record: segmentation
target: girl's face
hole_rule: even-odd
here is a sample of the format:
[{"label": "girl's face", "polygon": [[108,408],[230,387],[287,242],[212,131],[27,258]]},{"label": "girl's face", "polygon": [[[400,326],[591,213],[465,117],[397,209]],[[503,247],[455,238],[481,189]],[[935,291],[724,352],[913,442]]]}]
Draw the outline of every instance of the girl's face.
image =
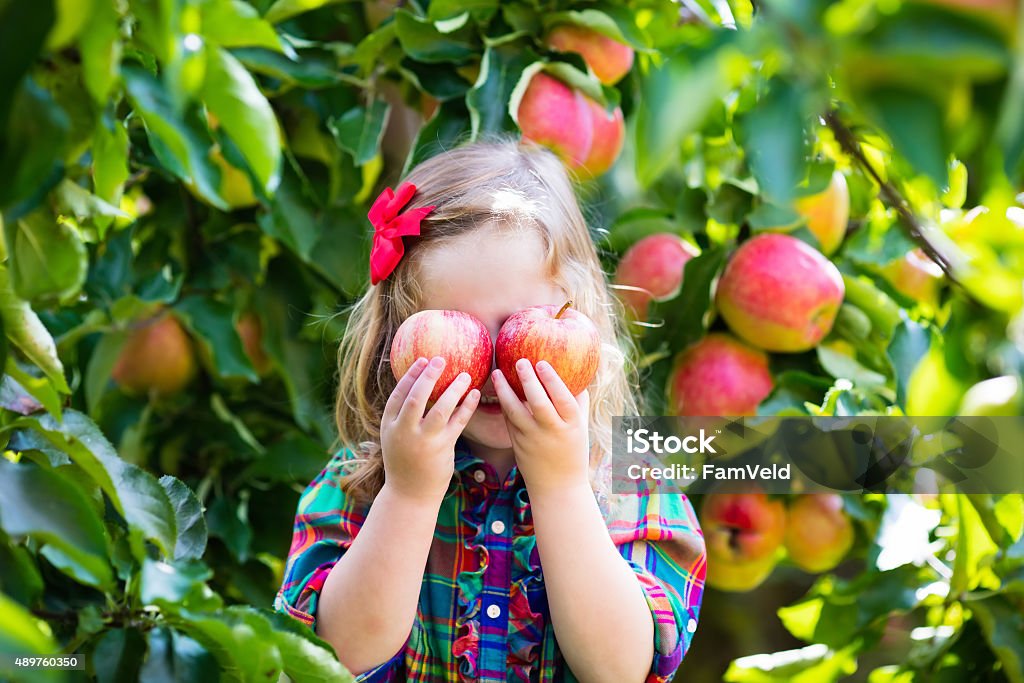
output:
[{"label": "girl's face", "polygon": [[[496,233],[484,228],[457,239],[448,245],[435,248],[425,255],[422,265],[423,295],[421,310],[456,310],[473,315],[487,327],[493,343],[502,324],[511,314],[534,305],[563,305],[567,299],[566,293],[546,277],[543,268],[545,257],[543,239],[535,232],[529,231],[513,234]],[[489,396],[497,398],[494,387],[489,377],[481,389],[481,402],[463,432],[468,439],[490,449],[509,449],[512,445],[501,409],[497,403],[485,405],[482,400]]]}]

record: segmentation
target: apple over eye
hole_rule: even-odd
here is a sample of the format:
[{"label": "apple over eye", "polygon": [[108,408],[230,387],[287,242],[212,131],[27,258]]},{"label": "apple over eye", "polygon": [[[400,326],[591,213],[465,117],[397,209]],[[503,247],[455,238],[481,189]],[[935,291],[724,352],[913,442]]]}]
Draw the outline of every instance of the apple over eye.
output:
[{"label": "apple over eye", "polygon": [[425,357],[428,361],[435,356],[444,357],[446,364],[429,398],[429,403],[436,401],[461,372],[468,372],[472,381],[459,401],[463,400],[472,388],[481,388],[488,378],[492,363],[493,349],[488,330],[480,320],[473,316],[459,311],[443,310],[424,310],[413,314],[402,323],[393,338],[390,350],[390,362],[396,380],[401,378],[419,357]]},{"label": "apple over eye", "polygon": [[520,399],[525,400],[525,394],[514,364],[521,358],[526,358],[535,367],[539,361],[546,360],[554,369],[573,395],[577,395],[590,385],[597,372],[600,358],[600,334],[594,322],[584,314],[572,308],[570,300],[562,306],[548,305],[531,307],[513,314],[501,326],[495,342],[495,354],[496,364]]}]

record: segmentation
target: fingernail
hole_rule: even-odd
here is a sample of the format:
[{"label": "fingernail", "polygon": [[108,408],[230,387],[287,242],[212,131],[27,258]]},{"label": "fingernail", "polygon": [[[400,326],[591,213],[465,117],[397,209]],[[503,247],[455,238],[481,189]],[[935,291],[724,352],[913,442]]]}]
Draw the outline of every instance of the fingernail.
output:
[{"label": "fingernail", "polygon": [[457,380],[462,381],[469,381],[471,380],[471,376],[466,372],[462,372],[458,375]]},{"label": "fingernail", "polygon": [[529,366],[529,362],[525,359],[519,359],[516,363],[517,369],[521,370],[525,370]]},{"label": "fingernail", "polygon": [[547,361],[543,360],[538,362],[537,366],[538,370],[546,372],[551,368],[550,364]]},{"label": "fingernail", "polygon": [[436,368],[441,368],[444,364],[444,359],[438,356],[433,358],[430,363],[431,367]]}]

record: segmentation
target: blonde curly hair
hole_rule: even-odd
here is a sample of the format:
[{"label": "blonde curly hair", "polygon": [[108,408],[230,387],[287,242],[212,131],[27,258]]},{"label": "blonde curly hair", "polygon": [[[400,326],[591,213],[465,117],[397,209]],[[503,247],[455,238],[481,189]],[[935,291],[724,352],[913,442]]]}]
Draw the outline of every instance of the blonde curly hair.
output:
[{"label": "blonde curly hair", "polygon": [[380,443],[380,427],[385,404],[396,383],[388,361],[391,341],[402,321],[419,310],[423,280],[418,276],[424,255],[433,247],[480,229],[533,229],[541,235],[545,248],[545,270],[552,282],[571,294],[575,307],[594,321],[601,333],[601,361],[590,391],[591,484],[600,501],[608,501],[611,478],[610,461],[614,415],[639,415],[635,357],[621,302],[609,292],[608,282],[564,166],[550,151],[529,143],[508,140],[469,143],[441,153],[419,164],[404,180],[417,186],[417,192],[404,210],[431,205],[436,206],[422,222],[419,237],[404,238],[405,254],[392,274],[369,290],[349,308],[347,325],[338,350],[339,379],[335,410],[338,438],[334,448],[347,447],[355,453],[354,470],[339,482],[345,493],[368,503],[379,491],[385,478]]}]

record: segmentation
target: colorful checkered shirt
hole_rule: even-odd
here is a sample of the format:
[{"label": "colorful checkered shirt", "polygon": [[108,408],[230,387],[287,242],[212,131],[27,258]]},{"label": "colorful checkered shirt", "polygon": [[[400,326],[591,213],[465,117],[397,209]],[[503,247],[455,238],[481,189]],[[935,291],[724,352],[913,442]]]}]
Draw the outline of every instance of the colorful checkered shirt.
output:
[{"label": "colorful checkered shirt", "polygon": [[[357,681],[408,681],[436,683],[442,681],[527,681],[540,683],[576,681],[560,653],[551,622],[526,488],[515,466],[502,483],[491,466],[470,454],[463,438],[456,443],[456,474],[441,506],[423,580],[415,622],[405,646],[389,660],[357,677]],[[602,509],[611,538],[636,575],[651,609],[655,625],[654,655],[647,683],[670,681],[690,645],[698,621],[706,568],[703,539],[693,507],[683,494],[612,495]],[[345,448],[335,455],[300,497],[283,583],[273,606],[314,628],[319,595],[331,570],[359,532],[369,506],[353,504],[338,487],[339,477],[352,470],[344,463],[355,455]]]}]

